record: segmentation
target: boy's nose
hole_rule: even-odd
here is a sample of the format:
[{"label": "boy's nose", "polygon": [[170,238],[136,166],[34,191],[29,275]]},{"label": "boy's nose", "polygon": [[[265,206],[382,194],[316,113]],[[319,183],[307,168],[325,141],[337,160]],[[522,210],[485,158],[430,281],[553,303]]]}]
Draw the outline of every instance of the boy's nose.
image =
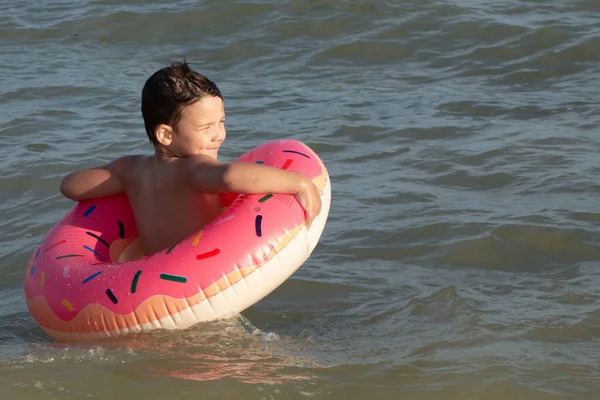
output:
[{"label": "boy's nose", "polygon": [[226,135],[226,133],[225,129],[219,129],[215,134],[213,141],[221,142],[225,139]]}]

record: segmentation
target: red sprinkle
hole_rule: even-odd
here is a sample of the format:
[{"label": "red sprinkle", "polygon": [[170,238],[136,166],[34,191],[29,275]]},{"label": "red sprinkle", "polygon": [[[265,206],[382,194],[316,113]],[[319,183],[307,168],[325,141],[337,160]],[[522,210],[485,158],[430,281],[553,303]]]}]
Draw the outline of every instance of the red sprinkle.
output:
[{"label": "red sprinkle", "polygon": [[292,159],[287,159],[283,165],[282,168],[283,170],[287,170],[293,161]]},{"label": "red sprinkle", "polygon": [[197,260],[200,260],[212,257],[217,255],[220,253],[220,249],[218,248],[217,248],[210,251],[203,253],[199,254],[196,256]]},{"label": "red sprinkle", "polygon": [[47,252],[51,249],[61,244],[66,243],[66,240],[62,240],[52,245],[47,248],[46,248],[45,252]]}]

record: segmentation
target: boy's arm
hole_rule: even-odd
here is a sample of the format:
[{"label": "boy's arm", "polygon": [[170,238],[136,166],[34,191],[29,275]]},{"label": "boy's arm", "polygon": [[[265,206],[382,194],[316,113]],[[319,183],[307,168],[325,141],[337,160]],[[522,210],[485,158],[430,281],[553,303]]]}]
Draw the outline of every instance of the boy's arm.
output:
[{"label": "boy's arm", "polygon": [[112,162],[104,166],[76,171],[66,176],[62,181],[60,186],[60,190],[63,195],[71,200],[78,201],[108,196],[124,192],[124,180],[127,172],[131,169],[133,157],[123,157]]},{"label": "boy's arm", "polygon": [[191,185],[195,190],[206,193],[224,193],[231,192],[249,194],[275,193],[296,194],[301,190],[300,186],[310,180],[301,173],[288,171],[273,167],[252,163],[241,162],[223,163],[210,157],[196,156],[191,162],[191,167],[188,171]]},{"label": "boy's arm", "polygon": [[199,156],[192,159],[188,171],[191,186],[198,191],[208,193],[224,193],[231,192],[249,194],[278,193],[295,195],[306,213],[308,227],[321,210],[321,200],[318,190],[312,181],[303,174],[263,165],[243,162],[223,163],[211,158]]}]

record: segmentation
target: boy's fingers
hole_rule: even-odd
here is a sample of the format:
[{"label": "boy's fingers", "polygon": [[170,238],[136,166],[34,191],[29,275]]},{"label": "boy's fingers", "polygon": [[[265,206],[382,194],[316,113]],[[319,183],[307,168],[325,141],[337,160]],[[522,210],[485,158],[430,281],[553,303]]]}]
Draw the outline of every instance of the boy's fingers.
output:
[{"label": "boy's fingers", "polygon": [[307,230],[309,229],[312,224],[313,220],[314,220],[314,216],[312,212],[311,211],[308,215],[307,222]]}]

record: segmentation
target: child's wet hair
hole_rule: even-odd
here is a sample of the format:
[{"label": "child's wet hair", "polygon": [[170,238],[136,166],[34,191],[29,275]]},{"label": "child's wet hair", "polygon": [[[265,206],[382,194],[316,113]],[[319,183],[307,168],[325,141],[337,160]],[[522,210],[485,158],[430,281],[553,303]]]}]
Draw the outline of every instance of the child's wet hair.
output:
[{"label": "child's wet hair", "polygon": [[146,82],[142,91],[141,109],[146,132],[152,144],[158,144],[155,134],[155,127],[160,124],[175,126],[181,117],[182,109],[208,95],[222,98],[222,94],[215,83],[202,74],[192,70],[185,60],[181,62],[175,62],[170,65],[155,72]]}]

